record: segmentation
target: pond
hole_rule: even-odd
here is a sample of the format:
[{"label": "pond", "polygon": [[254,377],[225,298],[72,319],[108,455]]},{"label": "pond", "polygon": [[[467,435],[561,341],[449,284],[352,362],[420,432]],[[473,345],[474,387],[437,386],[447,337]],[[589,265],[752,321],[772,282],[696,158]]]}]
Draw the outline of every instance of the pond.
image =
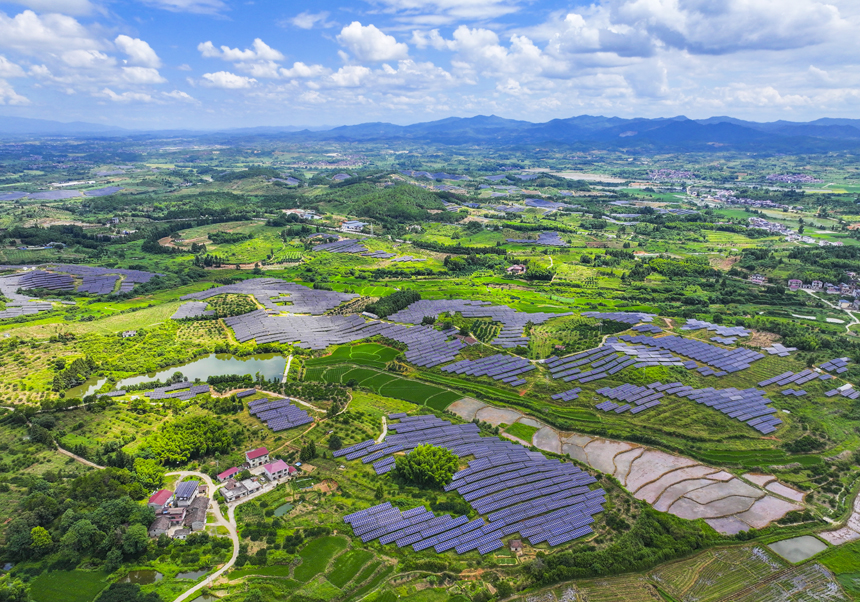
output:
[{"label": "pond", "polygon": [[175,372],[179,371],[190,381],[197,379],[204,381],[210,376],[217,375],[254,375],[258,372],[268,379],[282,376],[286,365],[286,358],[278,354],[259,354],[241,358],[228,354],[211,354],[192,362],[139,376],[123,379],[117,383],[116,389],[121,389],[133,385],[156,380],[164,382],[172,376]]},{"label": "pond", "polygon": [[274,516],[279,517],[284,515],[293,509],[293,504],[287,503],[277,508],[274,512]]},{"label": "pond", "polygon": [[157,571],[149,569],[144,570],[138,570],[129,572],[124,578],[120,579],[120,582],[125,583],[131,583],[139,585],[149,585],[154,583],[163,579],[163,574]]},{"label": "pond", "polygon": [[811,557],[827,548],[827,545],[820,540],[812,536],[807,535],[779,541],[768,545],[769,548],[787,560],[792,563],[798,563]]},{"label": "pond", "polygon": [[205,575],[210,571],[207,569],[202,569],[198,570],[181,572],[177,573],[176,579],[189,579],[196,580]]},{"label": "pond", "polygon": [[220,600],[220,598],[213,596],[209,594],[205,594],[195,598],[194,598],[192,602],[216,602]]},{"label": "pond", "polygon": [[97,391],[107,382],[107,378],[91,377],[82,384],[71,389],[67,390],[65,394],[66,398],[81,398],[94,393]]}]

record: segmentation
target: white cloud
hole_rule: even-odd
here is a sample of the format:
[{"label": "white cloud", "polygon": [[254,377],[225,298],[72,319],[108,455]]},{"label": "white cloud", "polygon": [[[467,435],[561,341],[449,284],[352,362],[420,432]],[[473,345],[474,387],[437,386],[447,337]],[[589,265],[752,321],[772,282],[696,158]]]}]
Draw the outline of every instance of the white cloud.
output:
[{"label": "white cloud", "polygon": [[199,101],[188,94],[182,91],[178,90],[174,90],[170,92],[163,92],[162,95],[169,98],[192,104],[200,104]]},{"label": "white cloud", "polygon": [[146,67],[138,67],[122,67],[122,75],[124,80],[131,84],[156,84],[165,83],[167,80],[160,75],[157,69]]},{"label": "white cloud", "polygon": [[363,26],[359,21],[354,21],[350,25],[345,26],[337,37],[338,42],[349,50],[359,61],[380,62],[408,58],[408,46],[404,43],[400,43],[392,36],[385,34],[373,25]]},{"label": "white cloud", "polygon": [[220,0],[143,0],[146,4],[172,12],[192,13],[201,14],[218,14],[228,8],[226,4]]},{"label": "white cloud", "polygon": [[120,35],[115,39],[115,43],[119,49],[129,57],[129,62],[136,65],[153,68],[159,68],[161,65],[161,61],[155,52],[146,41],[125,35]]},{"label": "white cloud", "polygon": [[25,6],[32,9],[47,13],[57,13],[75,16],[82,16],[92,14],[96,9],[95,5],[88,0],[11,0],[13,3]]},{"label": "white cloud", "polygon": [[98,50],[90,50],[78,49],[65,52],[61,55],[62,61],[67,65],[74,68],[89,69],[102,69],[116,65],[116,59]]},{"label": "white cloud", "polygon": [[331,75],[331,80],[337,87],[358,87],[361,83],[363,79],[370,75],[371,71],[368,67],[354,65],[349,65],[341,68],[335,73]]},{"label": "white cloud", "polygon": [[148,103],[155,102],[151,95],[144,93],[130,92],[126,92],[119,94],[108,88],[104,88],[99,95],[105,97],[114,102],[124,103],[135,102],[141,102]]},{"label": "white cloud", "polygon": [[219,71],[221,72],[209,73],[202,75],[205,81],[203,85],[226,89],[243,89],[252,87],[257,83],[256,79],[238,75],[227,71]]},{"label": "white cloud", "polygon": [[4,56],[0,54],[0,78],[19,77],[23,77],[26,75],[23,69],[18,65],[10,61]]},{"label": "white cloud", "polygon": [[105,45],[93,37],[88,30],[72,17],[58,14],[48,14],[40,16],[28,9],[12,18],[0,11],[0,46],[15,49],[26,54],[41,54],[53,51],[63,51],[71,49],[103,49]]},{"label": "white cloud", "polygon": [[15,105],[19,106],[28,105],[32,102],[27,98],[17,93],[8,82],[0,78],[0,105]]},{"label": "white cloud", "polygon": [[291,69],[280,68],[280,75],[285,78],[316,78],[328,74],[330,70],[320,65],[307,65],[302,62],[296,62]]},{"label": "white cloud", "polygon": [[374,0],[374,4],[381,4],[399,20],[417,25],[442,25],[464,20],[473,21],[483,21],[495,19],[516,12],[520,9],[521,0]]},{"label": "white cloud", "polygon": [[279,61],[285,58],[281,52],[272,48],[265,43],[260,38],[256,38],[253,43],[253,48],[242,50],[225,46],[217,48],[209,41],[199,44],[197,47],[203,57],[210,58],[220,58],[226,61],[235,62],[245,62],[265,60],[274,61]]},{"label": "white cloud", "polygon": [[326,21],[331,13],[324,11],[317,13],[312,13],[307,10],[286,21],[290,24],[298,28],[307,30],[312,29],[317,26],[327,28],[335,26],[335,22]]},{"label": "white cloud", "polygon": [[727,0],[720,2],[705,0],[612,0],[610,4],[613,22],[630,26],[650,33],[666,45],[700,54],[724,54],[746,49],[757,50],[780,50],[805,47],[825,41],[838,30],[847,30],[849,26],[833,3],[818,0]]}]

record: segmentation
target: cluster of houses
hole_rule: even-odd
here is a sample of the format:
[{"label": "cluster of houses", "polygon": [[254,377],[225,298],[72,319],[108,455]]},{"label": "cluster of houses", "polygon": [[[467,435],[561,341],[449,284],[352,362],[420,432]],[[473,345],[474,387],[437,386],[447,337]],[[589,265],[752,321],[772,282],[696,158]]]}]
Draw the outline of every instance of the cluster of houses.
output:
[{"label": "cluster of houses", "polygon": [[345,232],[360,232],[367,226],[370,224],[356,220],[345,220],[341,225],[341,230]]},{"label": "cluster of houses", "polygon": [[[204,530],[206,523],[206,515],[210,500],[206,495],[206,486],[195,480],[189,480],[177,484],[175,491],[164,489],[153,493],[147,504],[155,510],[156,517],[149,529],[149,536],[155,538],[165,533],[175,539],[184,539],[193,531]],[[262,477],[272,484],[293,477],[298,473],[296,468],[279,459],[271,462],[266,446],[245,452],[245,463],[240,467],[232,467],[217,475],[217,480],[224,485],[218,489],[227,503],[261,492],[263,488]],[[253,470],[258,475],[239,480],[233,478],[245,470]]]},{"label": "cluster of houses", "polygon": [[805,283],[799,279],[792,279],[788,280],[788,288],[792,291],[802,290],[819,291],[826,294],[848,296],[853,297],[853,300],[844,299],[840,299],[839,304],[840,308],[860,310],[860,284],[856,280],[856,274],[852,272],[847,272],[848,276],[852,279],[851,283],[834,284],[815,280],[809,283]]},{"label": "cluster of houses", "polygon": [[265,446],[245,452],[246,461],[242,468],[232,467],[217,475],[218,481],[225,484],[219,490],[225,501],[229,503],[241,498],[255,494],[262,489],[262,485],[256,477],[238,480],[234,477],[246,469],[262,468],[259,474],[269,482],[273,483],[294,477],[298,470],[282,460],[270,461],[269,452]]},{"label": "cluster of houses", "polygon": [[206,495],[206,486],[195,480],[189,480],[178,484],[175,491],[164,489],[156,492],[149,498],[148,505],[156,511],[156,518],[149,528],[149,536],[154,538],[164,534],[169,535],[175,539],[184,539],[193,531],[199,531],[205,528],[207,512],[210,500]]},{"label": "cluster of houses", "polygon": [[763,229],[774,234],[784,236],[786,241],[791,242],[799,242],[809,244],[815,244],[819,246],[844,246],[841,241],[832,242],[803,235],[782,224],[751,216],[748,220],[751,228]]}]

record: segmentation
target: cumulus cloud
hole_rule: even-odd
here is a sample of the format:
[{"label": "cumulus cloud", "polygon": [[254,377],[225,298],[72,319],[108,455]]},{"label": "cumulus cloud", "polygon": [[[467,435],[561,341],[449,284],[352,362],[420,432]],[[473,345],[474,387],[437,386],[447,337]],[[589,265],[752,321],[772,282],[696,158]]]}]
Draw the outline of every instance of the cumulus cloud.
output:
[{"label": "cumulus cloud", "polygon": [[286,23],[301,29],[309,30],[318,27],[329,28],[335,26],[335,23],[327,20],[330,14],[326,11],[315,13],[305,11],[286,21]]},{"label": "cumulus cloud", "polygon": [[17,93],[9,83],[4,80],[0,79],[0,105],[16,105],[18,106],[29,105],[31,101],[27,98]]},{"label": "cumulus cloud", "polygon": [[26,74],[20,66],[10,61],[4,56],[0,54],[0,78],[19,77],[24,77]]},{"label": "cumulus cloud", "polygon": [[780,50],[803,47],[823,42],[838,29],[848,29],[848,24],[842,17],[838,8],[832,3],[819,0],[728,0],[720,3],[707,0],[611,0],[612,21],[646,31],[666,45],[700,54],[724,54],[747,49],[758,50]]},{"label": "cumulus cloud", "polygon": [[253,48],[242,50],[225,46],[217,48],[209,41],[199,44],[198,49],[205,58],[220,58],[226,61],[235,62],[245,62],[263,60],[279,61],[284,59],[284,55],[279,51],[274,49],[269,46],[259,38],[256,38],[252,44]]},{"label": "cumulus cloud", "polygon": [[227,89],[244,89],[252,87],[257,83],[256,79],[238,75],[227,71],[221,71],[213,73],[208,73],[203,75],[205,85],[212,87]]},{"label": "cumulus cloud", "polygon": [[356,21],[345,27],[337,37],[338,42],[347,49],[360,61],[375,62],[391,61],[407,58],[408,54],[408,46],[404,43],[398,43],[393,36],[385,34],[374,25],[363,26],[360,22]]},{"label": "cumulus cloud", "polygon": [[295,62],[292,67],[288,69],[284,68],[280,68],[280,75],[285,78],[315,78],[320,77],[330,72],[330,70],[320,65],[308,65],[302,62]]},{"label": "cumulus cloud", "polygon": [[99,95],[105,97],[114,102],[122,103],[139,102],[150,103],[155,101],[150,94],[135,92],[124,92],[119,94],[108,88],[104,88]]},{"label": "cumulus cloud", "polygon": [[125,35],[119,35],[115,40],[116,46],[129,57],[128,60],[131,64],[152,68],[159,68],[161,65],[161,61],[155,52],[148,43],[142,40]]},{"label": "cumulus cloud", "polygon": [[163,92],[162,95],[169,98],[183,102],[194,104],[199,104],[199,101],[188,94],[182,91],[178,90],[174,90],[170,92]]},{"label": "cumulus cloud", "polygon": [[106,46],[89,33],[90,32],[74,18],[59,14],[48,14],[40,16],[31,10],[26,10],[12,18],[0,11],[0,46],[15,49],[26,54],[40,54],[46,52],[74,49],[102,49]]}]

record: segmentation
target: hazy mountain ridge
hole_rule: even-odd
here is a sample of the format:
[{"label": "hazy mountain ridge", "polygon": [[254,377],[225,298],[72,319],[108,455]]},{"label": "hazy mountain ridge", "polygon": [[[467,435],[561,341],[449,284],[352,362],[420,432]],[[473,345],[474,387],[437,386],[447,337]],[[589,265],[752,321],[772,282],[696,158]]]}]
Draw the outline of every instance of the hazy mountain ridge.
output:
[{"label": "hazy mountain ridge", "polygon": [[665,118],[624,118],[584,115],[538,123],[480,115],[466,118],[454,117],[402,126],[384,122],[372,122],[334,127],[264,126],[201,131],[189,130],[138,130],[81,122],[66,123],[35,119],[0,117],[0,135],[17,136],[79,135],[112,136],[245,136],[281,137],[310,141],[378,142],[399,140],[453,145],[464,144],[530,145],[534,144],[587,145],[622,148],[655,147],[679,150],[703,150],[729,147],[738,150],[793,150],[801,152],[822,152],[860,148],[860,119],[823,118],[808,122],[777,121],[760,123],[723,116],[692,120],[684,116]]}]

